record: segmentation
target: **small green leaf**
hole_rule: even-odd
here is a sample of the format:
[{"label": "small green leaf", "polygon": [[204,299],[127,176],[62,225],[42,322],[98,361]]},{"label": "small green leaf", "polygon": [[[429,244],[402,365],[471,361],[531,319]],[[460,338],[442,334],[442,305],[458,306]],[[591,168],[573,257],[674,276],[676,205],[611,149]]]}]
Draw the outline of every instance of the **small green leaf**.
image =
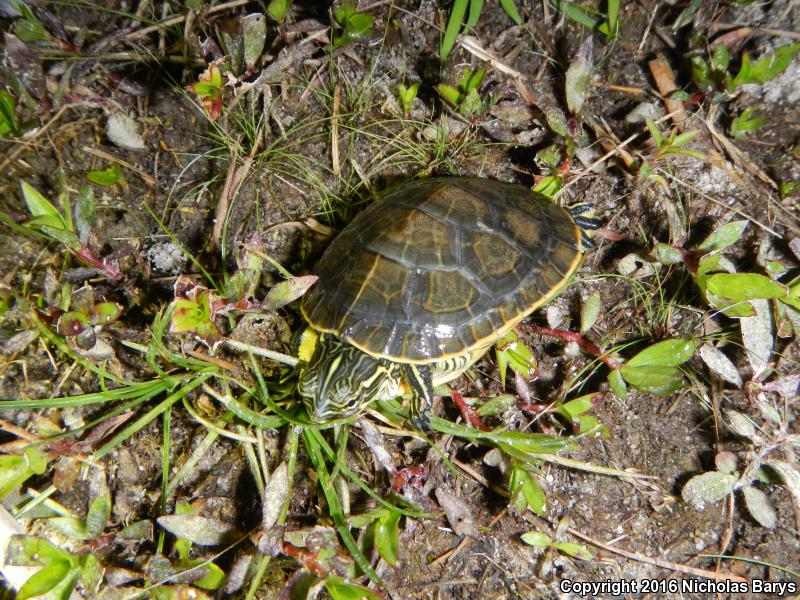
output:
[{"label": "small green leaf", "polygon": [[174,308],[172,315],[170,332],[173,333],[196,332],[201,335],[213,332],[218,332],[212,320],[212,316],[210,304],[210,292],[204,292],[198,294],[195,298],[191,299],[187,298],[181,298],[177,299],[173,302]]},{"label": "small green leaf", "polygon": [[602,308],[602,301],[599,293],[593,292],[586,300],[583,305],[581,312],[581,323],[580,332],[585,333],[593,327]]},{"label": "small green leaf", "polygon": [[656,395],[665,395],[679,389],[683,383],[683,379],[681,371],[674,367],[666,366],[646,365],[638,367],[631,367],[627,365],[623,365],[619,370],[627,383],[642,391]]},{"label": "small green leaf", "polygon": [[607,32],[604,32],[608,37],[613,38],[617,36],[618,28],[620,5],[620,0],[608,0],[607,5],[607,17],[605,25],[607,25]]},{"label": "small green leaf", "polygon": [[545,117],[548,127],[555,133],[569,139],[571,136],[571,131],[565,115],[559,107],[555,106],[547,106],[545,109]]},{"label": "small green leaf", "polygon": [[27,464],[27,468],[34,474],[42,475],[46,470],[48,462],[48,454],[38,446],[28,446],[23,453]]},{"label": "small green leaf", "polygon": [[420,83],[416,82],[411,84],[407,87],[403,84],[399,84],[398,95],[403,113],[407,115],[409,113],[417,94]]},{"label": "small green leaf", "polygon": [[65,220],[59,211],[43,196],[38,191],[25,181],[21,181],[21,186],[24,199],[30,213],[35,221],[36,225],[47,225],[53,228],[65,230],[68,229]]},{"label": "small green leaf", "polygon": [[357,515],[350,515],[347,520],[349,526],[358,529],[363,529],[365,528],[378,519],[386,517],[390,511],[386,508],[380,507],[369,511],[369,512]]},{"label": "small green leaf", "polygon": [[6,560],[8,564],[20,566],[36,566],[56,562],[64,562],[71,563],[74,559],[69,553],[57,547],[45,539],[24,535],[13,535],[6,549]]},{"label": "small green leaf", "polygon": [[481,416],[494,416],[502,414],[514,407],[518,400],[517,396],[512,394],[500,394],[500,395],[490,398],[478,408],[477,413]]},{"label": "small green leaf", "polygon": [[199,100],[205,109],[209,118],[213,120],[217,119],[222,113],[222,105],[223,87],[222,75],[219,64],[211,62],[205,72],[201,73],[197,82],[188,86],[188,90],[196,94]]},{"label": "small green leaf", "polygon": [[608,379],[610,387],[614,394],[624,400],[627,398],[627,386],[619,368],[610,371]]},{"label": "small green leaf", "polygon": [[721,250],[739,241],[749,221],[742,220],[740,221],[733,221],[725,224],[719,227],[700,243],[697,249],[702,252],[707,253]]},{"label": "small green leaf", "polygon": [[721,472],[735,474],[738,472],[738,457],[732,452],[724,451],[716,454],[714,458],[714,461],[716,469]]},{"label": "small green leaf", "polygon": [[139,520],[128,525],[118,532],[117,537],[125,539],[137,539],[142,540],[151,538],[153,534],[153,523],[149,520]]},{"label": "small green leaf", "polygon": [[742,57],[742,62],[740,71],[733,80],[734,87],[749,83],[762,84],[774,78],[785,70],[789,65],[793,59],[800,51],[800,43],[791,43],[778,48],[773,52],[765,56],[754,64],[751,64],[748,54],[744,53]]},{"label": "small green leaf", "polygon": [[562,0],[552,0],[552,2],[559,11],[563,11],[571,20],[590,29],[599,29],[606,23],[602,23],[597,19],[591,17],[585,12],[587,9],[580,5]]},{"label": "small green leaf", "polygon": [[587,412],[592,409],[593,405],[594,394],[590,394],[574,399],[565,403],[558,408],[558,411],[571,419],[575,419],[579,416]]},{"label": "small green leaf", "polygon": [[767,495],[762,491],[752,486],[747,486],[742,491],[748,511],[755,520],[764,527],[771,529],[776,527],[777,523],[777,515],[775,510],[771,504]]},{"label": "small green leaf", "polygon": [[732,429],[739,436],[751,439],[756,435],[756,430],[755,425],[751,419],[742,413],[735,411],[729,411],[727,415]]},{"label": "small green leaf", "polygon": [[657,243],[654,248],[657,261],[663,265],[678,264],[683,263],[684,259],[683,251],[668,244],[661,243]]},{"label": "small green leaf", "polygon": [[205,573],[203,577],[193,583],[196,586],[208,590],[217,590],[225,584],[226,578],[225,573],[220,567],[213,563],[207,563],[200,559],[186,561],[180,565],[182,567],[193,568],[200,567]]},{"label": "small green leaf", "polygon": [[583,436],[599,434],[603,439],[610,437],[607,427],[599,422],[597,418],[591,415],[578,415],[575,420],[577,424],[577,432]]},{"label": "small green leaf", "polygon": [[274,20],[279,22],[283,21],[292,3],[292,0],[271,0],[266,10],[267,14]]},{"label": "small green leaf", "polygon": [[89,325],[89,319],[87,315],[80,311],[71,311],[65,313],[59,317],[56,329],[59,334],[68,337],[73,337],[78,335],[84,331]]},{"label": "small green leaf", "polygon": [[82,185],[79,192],[78,200],[74,207],[74,216],[75,226],[80,242],[85,244],[89,238],[93,227],[95,223],[95,198],[93,190],[88,186]]},{"label": "small green leaf", "polygon": [[781,298],[782,301],[800,311],[800,277],[796,277],[787,284],[788,290],[786,298]]},{"label": "small green leaf", "polygon": [[762,275],[753,273],[739,273],[735,274],[719,273],[708,277],[706,284],[706,290],[708,294],[734,302],[738,302],[756,299],[769,299],[782,298],[787,295],[787,287]]},{"label": "small green leaf", "polygon": [[532,531],[521,534],[521,538],[523,542],[531,546],[539,548],[545,548],[549,547],[553,544],[553,540],[547,535],[541,532],[535,531]]},{"label": "small green leaf", "polygon": [[692,81],[701,89],[706,92],[709,92],[713,90],[715,86],[715,82],[712,76],[710,65],[700,56],[692,56],[690,60],[691,68],[690,67]]},{"label": "small green leaf", "polygon": [[473,71],[467,70],[464,77],[462,92],[469,94],[468,93],[474,90],[479,90],[489,66],[485,65],[481,68]]},{"label": "small green leaf", "polygon": [[531,474],[519,465],[514,465],[509,483],[510,503],[520,512],[524,511],[526,507],[530,508],[533,512],[539,515],[543,515],[545,511],[546,497],[543,491]]},{"label": "small green leaf", "polygon": [[196,515],[165,515],[156,519],[159,525],[176,536],[190,541],[195,544],[203,546],[213,546],[225,544],[235,530],[231,525],[220,520]]},{"label": "small green leaf", "polygon": [[677,338],[661,341],[648,347],[637,354],[626,363],[626,367],[637,367],[648,365],[671,367],[676,367],[682,364],[688,360],[693,356],[696,349],[696,341],[687,339]]},{"label": "small green leaf", "polygon": [[737,139],[745,139],[750,135],[758,131],[766,119],[764,116],[754,116],[755,112],[755,108],[748,108],[732,120],[730,130],[733,137]]},{"label": "small green leaf", "polygon": [[685,102],[691,99],[691,96],[683,90],[677,89],[670,93],[666,96],[671,100],[675,100]]},{"label": "small green leaf", "polygon": [[800,191],[800,182],[792,181],[785,181],[780,184],[779,192],[781,199],[784,199],[795,194],[796,192]]},{"label": "small green leaf", "polygon": [[434,88],[447,103],[455,107],[461,103],[463,96],[459,90],[447,84],[437,84]]},{"label": "small green leaf", "polygon": [[348,37],[355,41],[360,41],[366,37],[371,35],[371,31],[374,21],[374,16],[364,13],[356,13],[348,19],[346,30],[348,31]]},{"label": "small green leaf", "polygon": [[792,496],[795,504],[800,503],[800,470],[798,470],[796,465],[786,462],[774,460],[770,460],[765,463],[780,476],[784,484]]},{"label": "small green leaf", "polygon": [[567,70],[565,80],[565,94],[568,108],[570,112],[576,115],[580,113],[587,96],[593,64],[593,39],[590,34],[580,46],[572,62]]},{"label": "small green leaf", "polygon": [[104,326],[117,320],[123,311],[123,307],[115,302],[104,302],[96,304],[92,308],[92,313],[91,322],[95,325]]},{"label": "small green leaf", "polygon": [[280,308],[292,302],[300,297],[317,281],[318,277],[313,275],[306,275],[285,280],[278,283],[270,289],[265,298],[264,307],[268,309],[275,309]]},{"label": "small green leaf", "polygon": [[246,69],[251,72],[262,53],[266,42],[266,20],[263,14],[259,13],[251,13],[242,18],[243,56]]},{"label": "small green leaf", "polygon": [[737,475],[715,471],[701,474],[690,479],[683,488],[682,493],[683,500],[692,505],[699,510],[703,510],[707,503],[714,503],[726,497],[733,492],[738,479]]},{"label": "small green leaf", "polygon": [[651,118],[646,118],[645,123],[652,137],[655,142],[657,147],[661,147],[664,145],[665,139],[658,128],[655,122]]},{"label": "small green leaf", "polygon": [[97,597],[97,592],[102,581],[105,569],[95,554],[91,553],[82,557],[80,562],[79,573],[80,581],[82,586],[89,597]]},{"label": "small green leaf", "polygon": [[104,531],[111,513],[111,497],[106,488],[104,493],[94,498],[90,504],[86,518],[86,532],[91,537],[97,537]]},{"label": "small green leaf", "polygon": [[47,42],[50,38],[43,24],[33,14],[28,14],[23,18],[13,23],[13,33],[21,40],[26,43]]},{"label": "small green leaf", "polygon": [[325,580],[325,588],[333,600],[383,600],[383,596],[368,588],[357,584],[348,582],[338,576],[330,575]]},{"label": "small green leaf", "polygon": [[[699,264],[698,262],[697,276],[703,275],[719,269],[719,264],[721,256],[718,254],[708,254],[700,259]],[[703,291],[705,288],[705,284],[701,285],[698,281],[698,284]]]},{"label": "small green leaf", "polygon": [[560,191],[563,186],[563,180],[561,176],[551,175],[541,178],[533,188],[533,191],[540,193],[550,198],[552,198]]},{"label": "small green leaf", "polygon": [[479,93],[476,89],[470,89],[463,98],[458,108],[458,112],[465,117],[469,117],[482,112],[484,105]]},{"label": "small green leaf", "polygon": [[730,60],[730,54],[728,49],[724,44],[720,43],[715,50],[711,59],[711,65],[713,69],[721,73],[726,73]]},{"label": "small green leaf", "polygon": [[[31,576],[19,589],[16,596],[17,600],[24,600],[45,594],[55,589],[58,585],[63,583],[68,577],[73,567],[67,562],[55,561],[46,565]],[[72,590],[65,596],[68,597]]]},{"label": "small green leaf", "polygon": [[16,455],[7,455],[5,456],[0,456],[0,498],[4,497],[22,485],[33,473],[28,467],[25,457]]},{"label": "small green leaf", "polygon": [[396,566],[398,559],[398,549],[399,545],[398,526],[401,513],[395,511],[391,511],[377,520],[375,524],[375,528],[374,539],[375,547],[382,558],[391,566]]},{"label": "small green leaf", "polygon": [[75,517],[55,517],[48,519],[48,523],[66,536],[73,539],[80,540],[86,540],[95,537],[87,532],[86,525],[83,519]]},{"label": "small green leaf", "polygon": [[676,136],[671,136],[670,145],[675,148],[679,148],[685,145],[699,135],[699,131],[693,130],[695,131],[688,131],[680,134]]},{"label": "small green leaf", "polygon": [[[40,233],[51,239],[60,243],[71,250],[78,252],[80,248],[80,243],[77,235],[68,229],[51,227],[50,225],[40,224],[36,225]],[[32,223],[44,217],[40,217],[36,219],[28,222],[28,224]]]},{"label": "small green leaf", "polygon": [[119,183],[121,184],[125,182],[124,177],[118,164],[114,163],[111,167],[101,170],[90,171],[86,173],[86,179],[95,184],[108,187],[115,185]]},{"label": "small green leaf", "polygon": [[15,112],[16,104],[15,99],[8,93],[4,90],[0,89],[0,140],[10,133],[17,133],[18,129]]},{"label": "small green leaf", "polygon": [[592,553],[582,545],[574,543],[562,542],[555,542],[553,545],[554,548],[568,555],[581,560],[590,560],[594,557]]},{"label": "small green leaf", "polygon": [[504,386],[507,368],[511,367],[513,371],[520,373],[523,377],[530,378],[534,376],[537,364],[533,353],[529,347],[519,340],[518,335],[512,330],[507,333],[496,345],[496,356],[498,365],[500,372],[501,382]]},{"label": "small green leaf", "polygon": [[352,0],[346,0],[339,5],[334,7],[333,13],[335,21],[340,25],[344,26],[351,15],[355,14],[356,10],[356,7]]}]

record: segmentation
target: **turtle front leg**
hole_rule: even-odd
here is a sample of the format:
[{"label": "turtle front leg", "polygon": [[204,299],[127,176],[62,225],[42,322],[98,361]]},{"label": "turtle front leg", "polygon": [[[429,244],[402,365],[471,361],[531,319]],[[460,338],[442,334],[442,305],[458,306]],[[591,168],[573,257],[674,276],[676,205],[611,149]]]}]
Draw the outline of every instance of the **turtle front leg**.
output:
[{"label": "turtle front leg", "polygon": [[423,430],[430,429],[430,421],[428,413],[432,406],[433,402],[433,383],[430,365],[402,364],[402,370],[403,376],[411,392],[411,406],[412,422],[415,428],[421,431]]}]

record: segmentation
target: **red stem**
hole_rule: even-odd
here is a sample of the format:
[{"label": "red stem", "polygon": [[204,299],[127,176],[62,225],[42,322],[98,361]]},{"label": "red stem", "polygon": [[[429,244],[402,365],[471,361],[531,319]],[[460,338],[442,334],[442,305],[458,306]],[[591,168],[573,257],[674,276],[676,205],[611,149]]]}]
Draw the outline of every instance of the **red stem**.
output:
[{"label": "red stem", "polygon": [[452,399],[459,409],[464,419],[473,427],[482,431],[490,431],[492,428],[482,422],[474,409],[465,402],[460,392],[454,390],[450,393]]},{"label": "red stem", "polygon": [[532,333],[539,335],[553,337],[566,342],[574,342],[582,349],[600,359],[611,369],[617,369],[623,365],[614,357],[602,352],[600,348],[595,344],[585,339],[582,334],[569,331],[540,326],[533,324],[526,324],[522,326]]}]

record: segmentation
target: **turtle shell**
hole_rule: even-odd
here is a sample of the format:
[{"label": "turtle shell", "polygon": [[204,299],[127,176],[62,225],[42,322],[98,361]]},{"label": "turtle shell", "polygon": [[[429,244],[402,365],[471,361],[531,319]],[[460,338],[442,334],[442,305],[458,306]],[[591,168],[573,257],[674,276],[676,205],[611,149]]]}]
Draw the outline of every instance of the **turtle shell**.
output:
[{"label": "turtle shell", "polygon": [[495,342],[517,323],[560,291],[580,264],[580,231],[567,211],[548,198],[519,185],[472,177],[446,177],[420,180],[390,188],[360,214],[334,239],[315,268],[319,279],[304,299],[301,312],[315,329],[334,334],[368,354],[402,363],[431,363],[476,351]]}]

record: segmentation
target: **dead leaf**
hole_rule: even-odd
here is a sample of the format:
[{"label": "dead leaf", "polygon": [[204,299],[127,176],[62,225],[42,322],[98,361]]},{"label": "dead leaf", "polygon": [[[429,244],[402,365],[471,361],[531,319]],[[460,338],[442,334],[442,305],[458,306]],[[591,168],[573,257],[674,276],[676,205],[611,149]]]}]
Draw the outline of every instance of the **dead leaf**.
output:
[{"label": "dead leaf", "polygon": [[769,368],[769,361],[772,353],[773,345],[772,322],[770,305],[768,300],[760,299],[750,300],[756,312],[754,316],[740,318],[740,325],[747,358],[753,370],[753,379],[759,380]]},{"label": "dead leaf", "polygon": [[443,510],[454,532],[458,535],[467,535],[471,537],[477,538],[479,533],[471,507],[462,499],[438,487],[435,491],[436,499]]}]

